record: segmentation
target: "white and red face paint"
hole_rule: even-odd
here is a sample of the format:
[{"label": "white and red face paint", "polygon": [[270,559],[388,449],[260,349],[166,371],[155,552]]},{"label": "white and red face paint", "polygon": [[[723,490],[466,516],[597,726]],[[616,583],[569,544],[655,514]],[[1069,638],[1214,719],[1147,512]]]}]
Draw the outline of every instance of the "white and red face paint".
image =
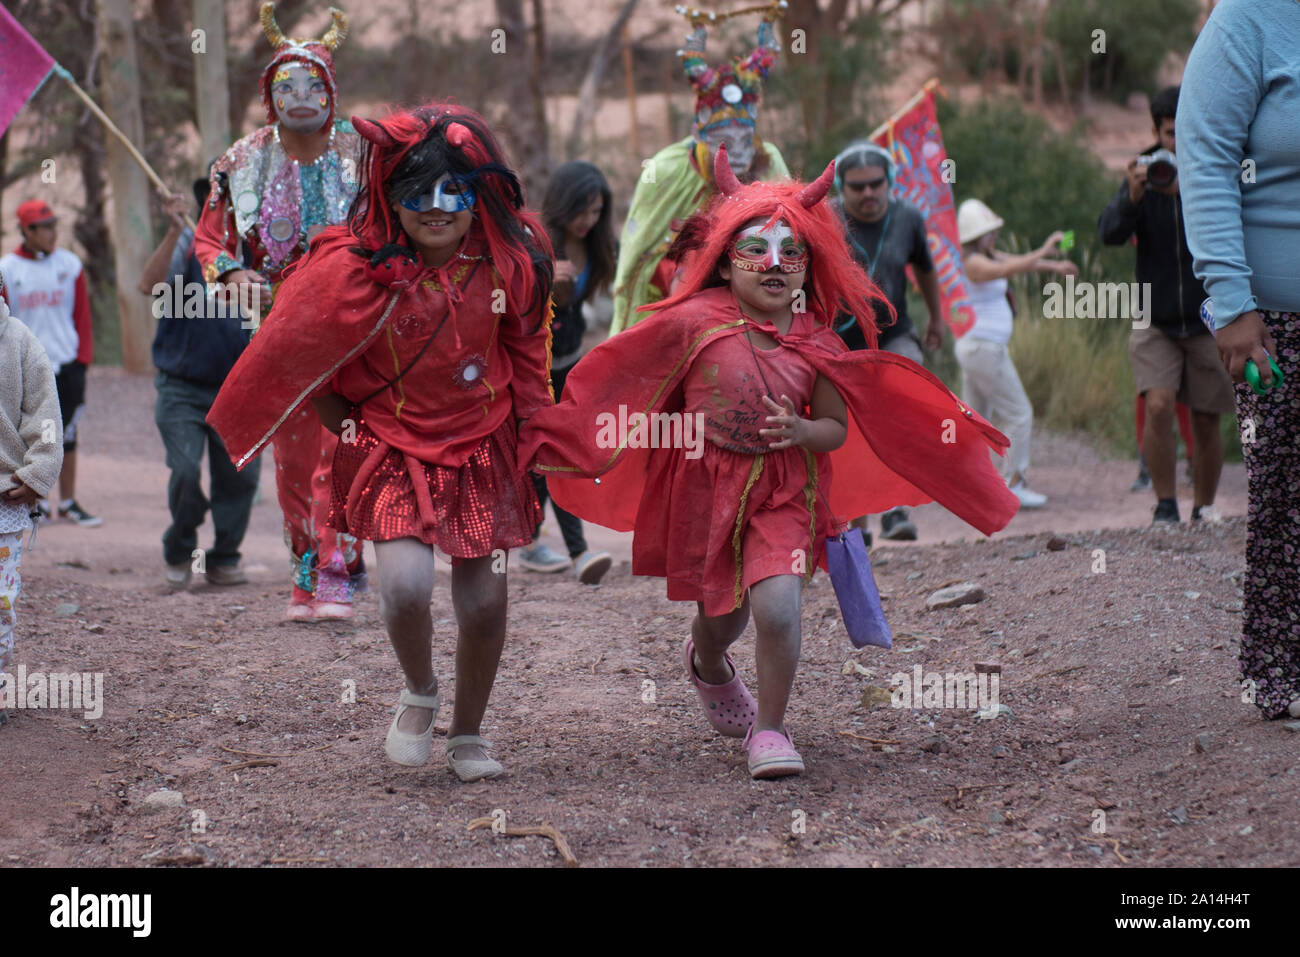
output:
[{"label": "white and red face paint", "polygon": [[322,127],[330,115],[331,102],[328,82],[321,68],[296,62],[287,62],[276,70],[270,89],[274,111],[281,125],[288,131],[300,134],[314,133]]},{"label": "white and red face paint", "polygon": [[783,273],[800,273],[808,268],[810,256],[805,245],[797,239],[787,223],[780,221],[770,226],[751,226],[741,231],[731,245],[728,255],[732,266],[743,271],[756,272],[766,272],[772,269],[778,269]]}]

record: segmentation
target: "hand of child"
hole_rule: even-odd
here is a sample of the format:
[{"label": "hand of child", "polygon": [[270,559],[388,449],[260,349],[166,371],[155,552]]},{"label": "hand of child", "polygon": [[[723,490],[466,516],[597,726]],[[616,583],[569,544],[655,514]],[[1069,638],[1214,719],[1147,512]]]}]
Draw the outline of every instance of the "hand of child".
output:
[{"label": "hand of child", "polygon": [[16,486],[4,493],[4,500],[10,503],[30,506],[36,503],[43,496],[15,478]]},{"label": "hand of child", "polygon": [[787,395],[782,394],[780,406],[766,395],[762,397],[763,403],[772,414],[768,416],[766,421],[774,427],[759,430],[760,436],[772,439],[769,446],[772,450],[780,450],[803,444],[807,437],[806,431],[809,422],[796,414],[794,403]]}]

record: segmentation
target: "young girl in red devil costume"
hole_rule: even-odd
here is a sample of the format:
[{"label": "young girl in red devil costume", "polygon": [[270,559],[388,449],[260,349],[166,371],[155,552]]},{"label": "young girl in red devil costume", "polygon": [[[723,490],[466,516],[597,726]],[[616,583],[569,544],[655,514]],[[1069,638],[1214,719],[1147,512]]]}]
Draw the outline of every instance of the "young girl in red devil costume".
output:
[{"label": "young girl in red devil costume", "polygon": [[361,188],[347,225],[326,229],[286,280],[267,319],[228,379],[209,417],[237,462],[256,451],[308,398],[340,441],[333,465],[332,525],[376,545],[382,616],[407,680],[385,746],[395,762],[416,767],[427,760],[440,699],[431,660],[431,614],[435,545],[453,557],[452,600],[459,626],[455,703],[446,750],[450,765],[463,781],[495,776],[502,770],[478,734],[503,647],[506,621],[505,550],[528,544],[540,516],[534,489],[515,455],[518,424],[552,401],[548,375],[551,250],[540,222],[523,208],[522,190],[493,135],[475,112],[455,105],[435,104],[373,122],[354,116],[353,125],[367,142]]},{"label": "young girl in red devil costume", "polygon": [[[720,148],[714,172],[723,194],[682,232],[692,254],[678,293],[651,307],[656,314],[595,348],[569,375],[562,403],[533,417],[521,435],[520,460],[536,460],[557,502],[584,518],[620,530],[634,529],[633,573],[666,577],[669,599],[697,601],[698,614],[683,648],[683,663],[715,730],[745,739],[750,773],[757,778],[799,774],[804,764],[783,724],[799,656],[801,587],[825,560],[825,537],[838,531],[832,516],[849,517],[935,499],[987,534],[1007,524],[1018,504],[994,470],[987,450],[1004,450],[1007,439],[955,398],[937,378],[903,357],[878,351],[848,352],[830,325],[839,308],[854,313],[874,346],[868,301],[881,294],[854,264],[840,228],[823,202],[834,168],[808,187],[792,182],[739,186]],[[758,700],[747,690],[725,650],[743,633],[752,609],[757,631]],[[705,441],[691,441],[698,422]]]}]

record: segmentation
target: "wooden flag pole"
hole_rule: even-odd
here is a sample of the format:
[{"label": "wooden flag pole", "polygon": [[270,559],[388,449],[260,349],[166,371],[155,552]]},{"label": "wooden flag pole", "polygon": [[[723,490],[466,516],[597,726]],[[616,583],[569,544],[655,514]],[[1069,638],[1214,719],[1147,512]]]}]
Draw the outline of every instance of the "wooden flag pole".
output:
[{"label": "wooden flag pole", "polygon": [[[147,175],[162,197],[166,197],[172,193],[166,186],[143,156],[98,105],[80,86],[70,72],[55,62],[53,70],[70,85],[73,91],[86,105],[91,111],[122,144]],[[196,229],[196,225],[188,214],[181,214],[185,225],[192,230]]]}]

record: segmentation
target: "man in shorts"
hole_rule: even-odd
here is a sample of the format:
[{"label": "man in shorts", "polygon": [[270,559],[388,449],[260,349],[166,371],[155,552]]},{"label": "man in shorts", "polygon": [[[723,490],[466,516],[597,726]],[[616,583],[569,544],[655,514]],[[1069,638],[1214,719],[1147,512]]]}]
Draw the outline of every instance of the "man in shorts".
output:
[{"label": "man in shorts", "polygon": [[[57,247],[57,219],[49,204],[35,198],[19,205],[17,212],[23,242],[15,251],[0,258],[0,271],[6,276],[6,298],[12,313],[29,327],[43,347],[56,371],[56,383],[63,425],[64,455],[59,481],[58,517],[85,527],[101,526],[103,520],[86,512],[75,500],[77,426],[85,405],[86,371],[93,358],[92,322],[86,280],[81,261],[73,252]],[[45,501],[37,504],[43,520],[49,520],[51,512]]]},{"label": "man in shorts", "polygon": [[1206,292],[1193,272],[1193,257],[1187,245],[1177,178],[1164,182],[1169,173],[1147,160],[1159,150],[1176,153],[1175,126],[1178,87],[1170,87],[1152,99],[1151,112],[1157,142],[1128,164],[1125,180],[1101,215],[1098,228],[1104,243],[1121,246],[1136,236],[1136,277],[1139,284],[1148,284],[1146,322],[1136,324],[1130,335],[1129,350],[1136,390],[1145,399],[1145,422],[1140,444],[1157,500],[1152,524],[1180,522],[1176,491],[1176,440],[1173,430],[1177,402],[1190,407],[1192,420],[1194,493],[1191,521],[1217,521],[1221,517],[1213,505],[1224,457],[1218,417],[1236,412],[1233,385],[1219,357],[1214,338],[1198,315]]}]

